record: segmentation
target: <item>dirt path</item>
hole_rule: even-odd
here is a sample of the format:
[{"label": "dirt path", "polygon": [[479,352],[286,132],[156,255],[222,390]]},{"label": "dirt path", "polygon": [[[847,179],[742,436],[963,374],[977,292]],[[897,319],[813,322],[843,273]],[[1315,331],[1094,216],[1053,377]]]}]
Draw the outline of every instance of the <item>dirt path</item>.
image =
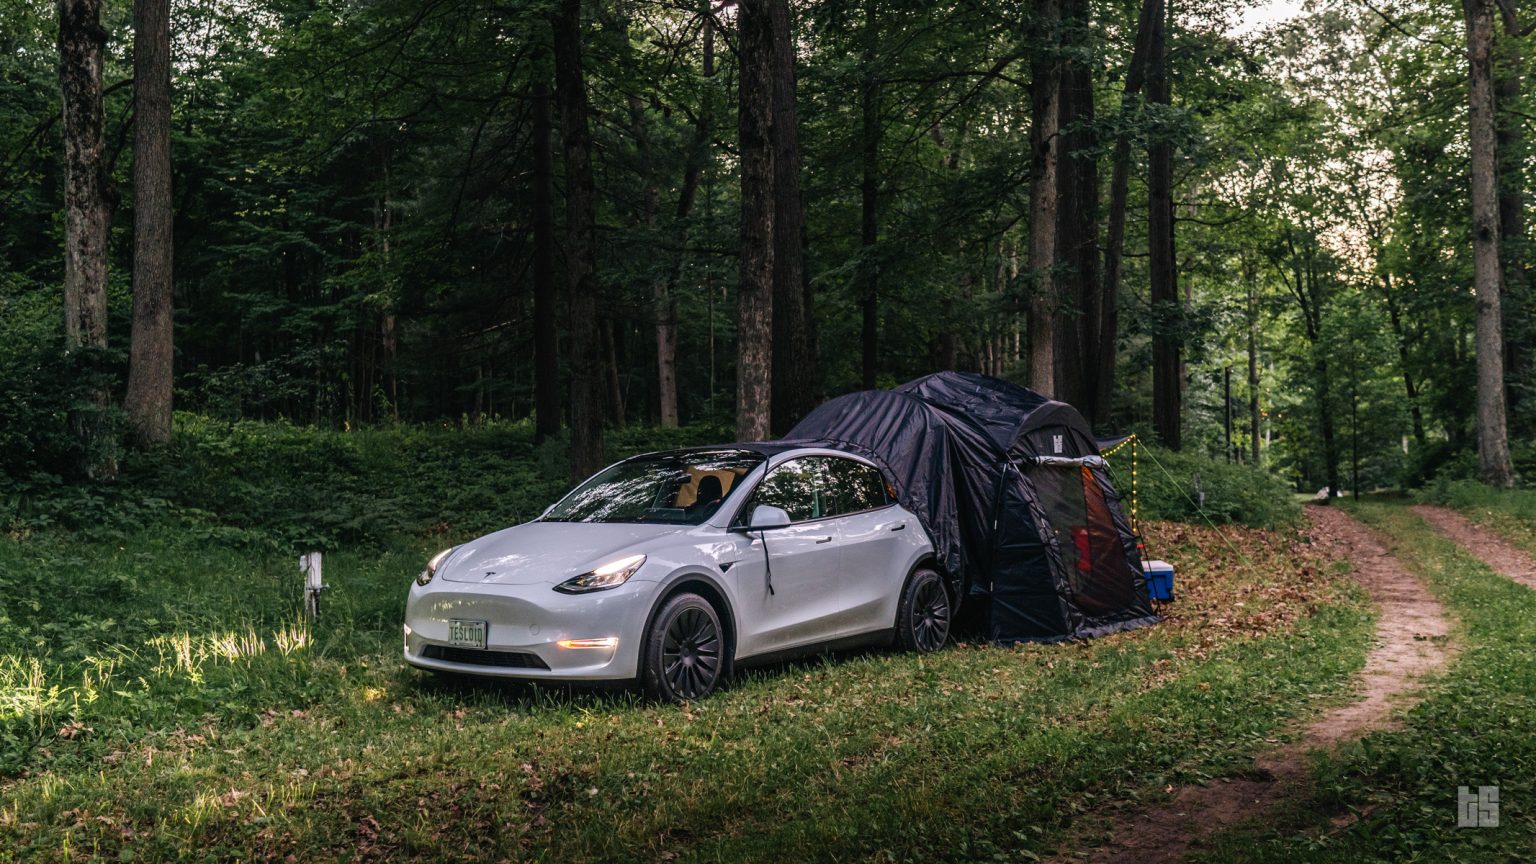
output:
[{"label": "dirt path", "polygon": [[1255,757],[1253,769],[1239,777],[1178,788],[1167,802],[1110,816],[1107,831],[1111,840],[1097,849],[1062,853],[1056,860],[1063,862],[1136,862],[1142,864],[1179,861],[1205,839],[1222,830],[1262,816],[1308,781],[1307,752],[1331,747],[1393,725],[1395,710],[1411,703],[1418,681],[1446,664],[1453,651],[1448,641],[1450,621],[1441,605],[1419,581],[1403,569],[1376,534],[1340,510],[1330,507],[1307,507],[1315,537],[1355,563],[1354,577],[1366,588],[1380,613],[1375,645],[1369,653],[1359,681],[1360,699],[1329,711],[1309,724],[1298,741]]},{"label": "dirt path", "polygon": [[1497,534],[1472,522],[1457,512],[1439,506],[1419,505],[1411,508],[1414,513],[1503,576],[1536,590],[1536,559]]}]

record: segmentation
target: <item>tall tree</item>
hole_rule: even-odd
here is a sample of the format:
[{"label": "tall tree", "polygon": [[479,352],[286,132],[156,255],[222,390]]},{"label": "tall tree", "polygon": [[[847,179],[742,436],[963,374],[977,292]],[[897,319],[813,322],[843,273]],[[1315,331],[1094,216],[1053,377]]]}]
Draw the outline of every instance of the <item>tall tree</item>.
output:
[{"label": "tall tree", "polygon": [[1247,289],[1247,331],[1246,335],[1248,376],[1248,403],[1251,464],[1255,467],[1262,467],[1261,452],[1261,438],[1260,381],[1258,355],[1259,312],[1258,307],[1258,276],[1251,264],[1246,264],[1244,272]]},{"label": "tall tree", "polygon": [[1031,156],[1030,225],[1030,295],[1027,320],[1029,347],[1029,387],[1043,394],[1055,394],[1055,339],[1057,303],[1055,283],[1056,241],[1058,203],[1059,113],[1061,67],[1058,44],[1061,14],[1060,0],[1033,0],[1034,24],[1041,37],[1034,54],[1031,81],[1032,113],[1030,136]]},{"label": "tall tree", "polygon": [[583,480],[604,465],[603,436],[604,362],[598,316],[599,311],[595,235],[595,190],[591,160],[591,139],[582,55],[582,0],[562,0],[553,19],[555,75],[567,179],[567,215],[565,253],[569,299],[570,367],[571,372],[570,445],[572,481]]},{"label": "tall tree", "polygon": [[1427,446],[1428,441],[1419,391],[1410,352],[1410,336],[1403,323],[1398,293],[1390,273],[1383,273],[1380,282],[1388,315],[1388,320],[1397,350],[1398,362],[1404,383],[1405,395],[1408,401],[1414,439],[1421,448]]},{"label": "tall tree", "polygon": [[[1526,272],[1528,253],[1524,218],[1526,142],[1524,128],[1527,117],[1521,110],[1520,101],[1525,71],[1521,29],[1513,2],[1499,3],[1505,38],[1496,40],[1492,82],[1495,120],[1500,247],[1503,275],[1501,314],[1503,333],[1506,381],[1519,380],[1531,353],[1518,334],[1522,316],[1530,316],[1531,284]],[[1505,386],[1509,412],[1519,415],[1519,388]]]},{"label": "tall tree", "polygon": [[876,385],[878,366],[878,324],[879,268],[875,258],[878,239],[878,222],[877,203],[879,176],[878,170],[882,125],[880,115],[880,82],[877,64],[879,42],[878,5],[874,0],[865,0],[862,54],[862,78],[860,90],[861,116],[861,219],[860,280],[862,383],[864,388],[873,389]]},{"label": "tall tree", "polygon": [[1476,313],[1477,425],[1480,474],[1484,482],[1497,487],[1512,487],[1514,476],[1507,438],[1500,294],[1502,282],[1497,181],[1496,128],[1492,86],[1493,16],[1490,0],[1464,0],[1469,66],[1469,139],[1471,152],[1473,256]]},{"label": "tall tree", "polygon": [[165,443],[171,434],[173,381],[173,256],[170,133],[170,0],[134,0],[134,230],[133,313],[129,370],[124,408],[136,442],[150,446]]},{"label": "tall tree", "polygon": [[[1095,391],[1093,401],[1100,413],[1109,412],[1117,357],[1119,291],[1121,283],[1132,149],[1130,136],[1122,133],[1116,140],[1113,151],[1101,288],[1099,338],[1102,349],[1096,359],[1098,368],[1094,376]],[[1140,104],[1152,46],[1152,37],[1164,15],[1163,0],[1143,0],[1138,20],[1132,56],[1128,65],[1121,100],[1122,115]]]},{"label": "tall tree", "polygon": [[553,157],[551,139],[550,98],[548,85],[540,80],[533,85],[531,98],[533,167],[531,220],[533,239],[533,305],[535,440],[540,443],[559,433],[562,421],[556,308],[558,292],[554,279]]},{"label": "tall tree", "polygon": [[[1182,407],[1183,383],[1179,323],[1182,318],[1174,251],[1174,218],[1172,194],[1172,143],[1165,134],[1158,134],[1149,145],[1148,226],[1150,294],[1154,320],[1153,345],[1153,426],[1162,443],[1176,451],[1182,447]],[[1171,103],[1166,28],[1170,12],[1158,17],[1151,32],[1148,81],[1149,99],[1154,105],[1167,106]]]},{"label": "tall tree", "polygon": [[[103,55],[108,36],[101,24],[101,0],[59,0],[59,79],[61,92],[64,160],[65,265],[64,269],[65,345],[66,352],[100,352],[107,347],[107,279],[109,230],[115,195],[106,167],[103,137]],[[115,446],[106,413],[111,400],[106,388],[94,385],[87,395],[89,407],[74,412],[71,422],[84,450],[86,472],[95,478],[110,478],[116,474]]]},{"label": "tall tree", "polygon": [[741,231],[740,238],[737,339],[738,343],[736,421],[739,440],[760,440],[770,436],[773,333],[775,231],[775,178],[773,70],[774,38],[770,0],[742,0],[738,12],[738,40],[740,61],[738,125],[741,183]]},{"label": "tall tree", "polygon": [[784,432],[814,407],[817,375],[813,301],[805,261],[806,232],[801,177],[802,164],[798,126],[796,60],[799,52],[788,0],[769,0],[773,42],[771,130],[774,168],[773,277],[772,425],[775,431]]},{"label": "tall tree", "polygon": [[1314,406],[1323,453],[1326,481],[1331,495],[1340,491],[1339,451],[1333,378],[1334,372],[1328,348],[1324,341],[1325,321],[1337,290],[1334,284],[1335,269],[1328,253],[1322,249],[1316,233],[1287,225],[1271,256],[1277,274],[1297,304],[1313,372]]},{"label": "tall tree", "polygon": [[1061,305],[1058,315],[1056,378],[1056,397],[1076,406],[1092,426],[1101,421],[1108,408],[1097,403],[1100,353],[1114,353],[1113,345],[1102,344],[1103,302],[1100,280],[1098,149],[1092,76],[1089,0],[1064,0],[1062,9],[1064,48],[1059,110],[1061,152],[1058,168],[1059,204],[1056,253],[1062,268]]}]

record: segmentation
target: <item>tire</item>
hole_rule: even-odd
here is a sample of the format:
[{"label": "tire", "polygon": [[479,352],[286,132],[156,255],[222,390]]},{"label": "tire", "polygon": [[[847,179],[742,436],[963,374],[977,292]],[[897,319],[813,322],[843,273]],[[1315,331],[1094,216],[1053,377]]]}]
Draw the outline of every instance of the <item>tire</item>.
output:
[{"label": "tire", "polygon": [[714,692],[723,677],[727,665],[726,645],[719,615],[708,601],[696,594],[682,593],[667,600],[656,614],[642,644],[641,684],[646,694],[656,700],[674,703],[702,699]]},{"label": "tire", "polygon": [[920,653],[929,653],[939,650],[948,640],[952,618],[952,606],[942,579],[937,572],[926,567],[919,567],[909,578],[903,590],[898,608],[896,627],[896,642],[902,650]]}]

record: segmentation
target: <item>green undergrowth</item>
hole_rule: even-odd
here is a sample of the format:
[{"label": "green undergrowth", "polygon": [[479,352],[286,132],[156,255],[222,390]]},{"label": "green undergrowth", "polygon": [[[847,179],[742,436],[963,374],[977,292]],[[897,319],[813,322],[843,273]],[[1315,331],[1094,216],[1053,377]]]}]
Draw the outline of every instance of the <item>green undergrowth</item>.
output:
[{"label": "green undergrowth", "polygon": [[[435,535],[459,540],[534,518],[570,487],[567,449],[562,438],[535,445],[531,423],[489,422],[478,425],[374,427],[351,431],[332,431],[268,422],[227,422],[179,413],[171,442],[159,450],[127,454],[115,483],[67,483],[58,476],[36,472],[21,479],[0,477],[0,522],[14,535],[63,527],[89,539],[113,542],[167,526],[179,528],[179,538],[273,553],[313,549],[380,549],[407,538]],[[724,433],[708,427],[669,429],[636,427],[608,432],[606,442],[610,458],[719,440]]]},{"label": "green undergrowth", "polygon": [[[348,431],[324,430],[278,422],[225,421],[178,413],[171,443],[155,451],[124,453],[116,482],[92,483],[33,469],[0,472],[0,528],[13,536],[64,529],[94,541],[117,542],[168,526],[176,529],[179,540],[241,547],[257,553],[288,554],[296,551],[386,549],[401,540],[433,537],[460,540],[536,517],[570,487],[568,452],[563,438],[535,445],[531,423],[521,422],[371,427]],[[1295,524],[1300,511],[1281,482],[1265,472],[1191,455],[1144,448],[1137,484],[1142,519],[1275,527]],[[605,439],[610,459],[645,452],[731,440],[731,430],[697,425],[681,429],[634,427],[607,430]],[[1129,507],[1131,475],[1128,447],[1111,458],[1116,480]]]},{"label": "green undergrowth", "polygon": [[1074,815],[1108,801],[1156,794],[1164,785],[1232,771],[1297,718],[1337,699],[1362,661],[1372,625],[1350,584],[1294,534],[1151,525],[1163,554],[1181,562],[1180,598],[1162,625],[1081,644],[1004,648],[959,646],[925,657],[879,651],[811,660],[751,672],[708,701],[683,707],[644,704],[627,695],[433,679],[404,667],[397,654],[404,587],[428,546],[403,537],[389,551],[327,555],[324,615],[312,629],[300,623],[295,562],[166,530],[106,543],[48,531],[0,542],[0,589],[7,595],[0,644],[0,860],[190,859],[509,860],[975,860],[1043,853],[1068,836]]},{"label": "green undergrowth", "polygon": [[[1355,513],[1391,538],[1392,550],[1442,600],[1458,623],[1454,637],[1461,648],[1450,670],[1427,687],[1424,700],[1406,713],[1402,729],[1378,733],[1320,764],[1316,796],[1296,823],[1258,837],[1245,833],[1231,836],[1204,860],[1270,862],[1450,862],[1529,861],[1536,853],[1536,714],[1530,695],[1536,692],[1536,592],[1497,574],[1400,505],[1374,503],[1360,506]],[[1498,827],[1458,827],[1458,789],[1498,785],[1501,795]],[[1359,819],[1338,829],[1331,818],[1352,813]]]},{"label": "green undergrowth", "polygon": [[[1141,442],[1138,448],[1135,472],[1140,509],[1144,518],[1206,524],[1240,524],[1268,528],[1298,525],[1301,519],[1301,508],[1288,483],[1262,469],[1227,463],[1193,452],[1175,452]],[[1130,446],[1123,447],[1108,458],[1118,490],[1129,508],[1132,471]]]}]

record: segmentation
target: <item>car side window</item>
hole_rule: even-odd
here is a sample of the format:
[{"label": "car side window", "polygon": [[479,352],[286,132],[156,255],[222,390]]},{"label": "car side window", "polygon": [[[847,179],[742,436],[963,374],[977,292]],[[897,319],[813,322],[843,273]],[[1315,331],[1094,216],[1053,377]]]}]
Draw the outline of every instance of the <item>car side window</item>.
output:
[{"label": "car side window", "polygon": [[889,503],[883,478],[879,471],[871,466],[848,459],[832,458],[826,460],[830,510],[827,515],[845,515],[880,508]]},{"label": "car side window", "polygon": [[740,518],[746,520],[757,506],[767,505],[781,508],[788,513],[793,523],[819,518],[827,514],[823,505],[824,487],[824,459],[817,457],[802,457],[775,467],[755,489]]}]

